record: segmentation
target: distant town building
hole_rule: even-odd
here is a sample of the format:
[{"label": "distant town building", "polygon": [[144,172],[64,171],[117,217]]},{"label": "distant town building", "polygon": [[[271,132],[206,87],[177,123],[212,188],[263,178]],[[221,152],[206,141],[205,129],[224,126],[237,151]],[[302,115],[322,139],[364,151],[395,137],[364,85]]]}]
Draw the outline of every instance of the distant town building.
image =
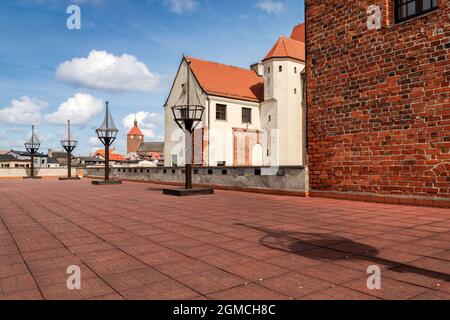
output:
[{"label": "distant town building", "polygon": [[[67,153],[64,151],[49,149],[48,152],[48,157],[52,157],[56,159],[60,165],[60,166],[65,167],[68,165],[67,162]],[[72,164],[74,163],[74,159],[72,159]]]},{"label": "distant town building", "polygon": [[[34,164],[35,168],[47,168],[48,166],[47,162],[48,158],[48,156],[42,153],[36,153],[34,156]],[[29,164],[31,160],[31,156],[29,152],[25,151],[20,151],[12,150],[7,153],[7,155],[12,155],[15,159],[28,161]]]},{"label": "distant town building", "polygon": [[[115,149],[110,149],[109,155],[109,159],[111,162],[120,161],[125,161],[126,159],[127,158],[123,155],[116,153]],[[101,149],[98,149],[92,156],[92,158],[95,158],[104,161],[105,159],[105,150]]]},{"label": "distant town building", "polygon": [[138,153],[139,157],[142,159],[153,161],[158,161],[162,166],[164,163],[164,142],[144,142],[139,146]]},{"label": "distant town building", "polygon": [[[60,168],[60,164],[58,160],[58,159],[52,157],[48,157],[47,160],[47,167],[50,168]],[[66,160],[66,164],[67,166],[67,162]]]},{"label": "distant town building", "polygon": [[102,159],[98,157],[88,157],[90,156],[85,157],[81,156],[82,157],[75,157],[74,162],[75,166],[81,167],[94,166],[103,166],[104,164],[104,159]]},{"label": "distant town building", "polygon": [[160,165],[164,165],[164,142],[145,142],[145,137],[138,125],[137,119],[136,121],[135,119],[133,128],[128,132],[127,137],[127,159],[134,161],[141,161],[145,160],[153,163],[157,161]]},{"label": "distant town building", "polygon": [[137,120],[135,119],[133,128],[128,132],[127,137],[127,154],[136,153],[137,153],[138,150],[140,146],[144,141],[144,136],[140,129],[139,129]]},{"label": "distant town building", "polygon": [[[305,39],[304,24],[294,27],[290,37],[280,37],[272,48],[262,60],[262,63],[257,63],[246,69],[189,57],[183,58],[165,106],[165,166],[184,165],[184,135],[174,121],[171,107],[187,99],[182,97],[188,94],[205,107],[202,123],[197,127],[193,135],[193,164],[201,166],[235,166],[304,165],[304,131],[304,97]],[[187,78],[188,62],[191,69],[190,92],[187,92]]]},{"label": "distant town building", "polygon": [[30,160],[20,160],[10,154],[1,154],[0,157],[0,168],[29,168],[30,166]]}]

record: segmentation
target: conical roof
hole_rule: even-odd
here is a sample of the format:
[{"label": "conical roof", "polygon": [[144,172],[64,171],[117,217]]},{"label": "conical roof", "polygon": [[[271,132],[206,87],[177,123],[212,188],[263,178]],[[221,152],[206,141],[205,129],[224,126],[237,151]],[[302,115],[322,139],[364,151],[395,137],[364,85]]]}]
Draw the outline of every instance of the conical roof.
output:
[{"label": "conical roof", "polygon": [[35,131],[33,129],[32,134],[30,138],[27,142],[26,144],[40,144],[40,141],[37,136]]},{"label": "conical roof", "polygon": [[282,36],[278,40],[263,60],[264,61],[268,60],[272,58],[291,58],[302,61],[305,61],[305,43],[289,38]]},{"label": "conical roof", "polygon": [[102,124],[97,130],[106,131],[118,131],[118,130],[110,112],[109,107],[107,102],[106,105],[106,111],[104,120]]},{"label": "conical roof", "polygon": [[137,117],[135,117],[134,124],[134,125],[130,131],[129,131],[127,135],[143,136],[143,134],[141,130],[139,128],[138,124]]}]

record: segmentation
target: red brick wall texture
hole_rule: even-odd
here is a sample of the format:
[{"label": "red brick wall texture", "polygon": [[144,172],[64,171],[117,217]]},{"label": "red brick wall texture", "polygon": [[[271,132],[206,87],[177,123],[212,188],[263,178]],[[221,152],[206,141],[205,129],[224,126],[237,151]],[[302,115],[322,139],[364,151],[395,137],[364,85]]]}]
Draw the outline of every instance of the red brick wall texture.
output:
[{"label": "red brick wall texture", "polygon": [[[438,0],[439,9],[424,16],[397,24],[393,20],[393,1],[385,0],[352,1],[334,0],[306,0],[308,93],[308,128],[309,138],[308,157],[310,172],[310,183],[312,190],[374,193],[386,195],[404,195],[450,197],[450,1]],[[367,30],[367,9],[371,4],[381,7],[382,25],[380,30]]]}]

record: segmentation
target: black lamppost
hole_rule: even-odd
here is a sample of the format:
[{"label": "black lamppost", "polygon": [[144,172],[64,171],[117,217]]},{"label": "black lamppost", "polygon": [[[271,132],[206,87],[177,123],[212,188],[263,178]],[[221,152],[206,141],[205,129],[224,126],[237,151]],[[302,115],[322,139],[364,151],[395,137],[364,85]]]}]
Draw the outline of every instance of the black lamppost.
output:
[{"label": "black lamppost", "polygon": [[97,130],[96,128],[96,133],[99,139],[105,147],[105,176],[103,181],[96,180],[92,182],[95,185],[118,184],[121,184],[121,181],[114,180],[110,180],[110,165],[109,161],[110,157],[110,147],[115,140],[117,136],[118,130],[110,113],[109,108],[109,101],[106,101],[106,111],[105,118],[101,126]]},{"label": "black lamppost", "polygon": [[67,131],[67,139],[65,140],[61,140],[61,144],[67,153],[67,157],[68,173],[67,178],[60,178],[60,180],[78,180],[81,178],[77,177],[72,178],[72,154],[73,150],[77,147],[78,141],[72,139],[71,135],[70,120],[68,120]]},{"label": "black lamppost", "polygon": [[177,124],[185,133],[185,189],[164,189],[164,194],[180,196],[201,195],[207,195],[215,193],[213,189],[194,189],[192,186],[192,134],[195,129],[202,120],[205,107],[199,104],[200,102],[198,98],[198,104],[191,104],[191,90],[190,86],[191,70],[191,62],[186,59],[187,67],[187,81],[184,93],[186,102],[178,105],[172,106],[172,109],[174,120]]},{"label": "black lamppost", "polygon": [[31,172],[30,177],[24,177],[27,179],[41,179],[41,177],[39,177],[35,176],[34,167],[34,161],[35,155],[38,151],[40,147],[40,142],[36,134],[34,128],[34,124],[32,127],[32,134],[30,140],[28,141],[24,144],[27,151],[30,155],[31,161]]}]

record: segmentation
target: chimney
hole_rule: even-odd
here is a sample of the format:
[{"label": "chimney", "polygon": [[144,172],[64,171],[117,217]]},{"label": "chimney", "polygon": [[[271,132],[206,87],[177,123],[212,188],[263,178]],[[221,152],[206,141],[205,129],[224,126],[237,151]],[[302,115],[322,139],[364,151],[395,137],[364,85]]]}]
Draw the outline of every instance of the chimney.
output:
[{"label": "chimney", "polygon": [[259,76],[263,76],[264,74],[264,67],[262,63],[256,63],[251,65],[250,69],[256,72]]}]

